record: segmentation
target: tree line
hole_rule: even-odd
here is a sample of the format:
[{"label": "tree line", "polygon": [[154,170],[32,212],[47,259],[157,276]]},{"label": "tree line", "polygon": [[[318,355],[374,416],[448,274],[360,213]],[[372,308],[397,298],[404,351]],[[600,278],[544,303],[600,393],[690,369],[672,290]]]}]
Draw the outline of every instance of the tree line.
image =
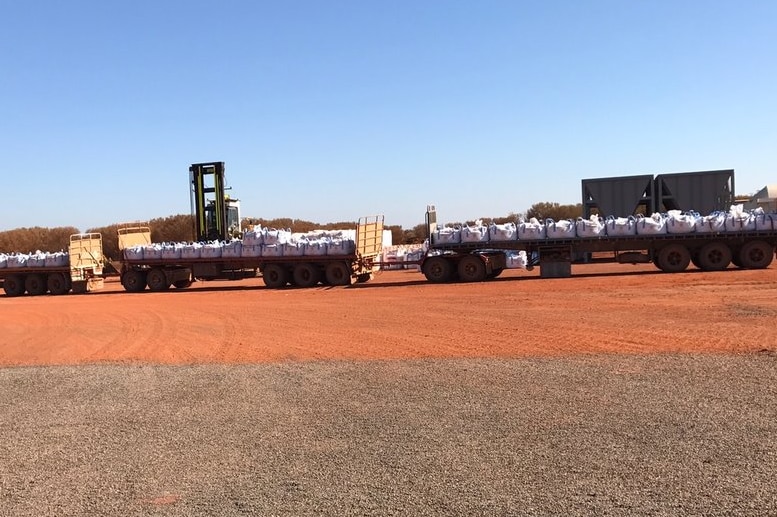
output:
[{"label": "tree line", "polygon": [[[53,228],[31,227],[0,232],[0,253],[45,251],[52,252],[67,250],[71,235],[79,233],[75,227],[57,227]],[[191,242],[194,238],[193,217],[189,214],[180,214],[151,220],[146,223],[150,228],[152,242]],[[555,220],[574,219],[582,215],[582,205],[565,205],[549,202],[543,202],[532,205],[524,214],[511,213],[502,217],[482,217],[482,221],[500,224],[507,222],[517,222],[534,217],[539,220],[550,218]],[[288,218],[265,219],[261,218],[245,218],[240,224],[244,231],[259,225],[266,228],[278,228],[289,229],[293,232],[305,233],[318,229],[331,230],[353,228],[357,226],[357,221],[344,221],[320,224],[305,220]],[[425,224],[420,224],[406,230],[401,225],[387,225],[384,229],[391,230],[393,244],[420,244],[428,237]],[[104,254],[109,258],[119,258],[118,235],[119,224],[87,229],[86,233],[98,233],[102,235]],[[475,220],[451,224],[475,224]]]}]

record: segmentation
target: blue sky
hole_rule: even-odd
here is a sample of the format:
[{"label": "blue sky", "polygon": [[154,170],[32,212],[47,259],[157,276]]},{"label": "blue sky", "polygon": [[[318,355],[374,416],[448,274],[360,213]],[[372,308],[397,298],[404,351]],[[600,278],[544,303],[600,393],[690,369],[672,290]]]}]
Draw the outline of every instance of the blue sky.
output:
[{"label": "blue sky", "polygon": [[188,165],[199,161],[225,161],[232,195],[241,199],[244,216],[299,218],[323,223],[385,213],[387,223],[409,227],[422,222],[426,204],[435,204],[444,222],[521,213],[537,201],[580,202],[582,178],[735,168],[737,194],[754,192],[777,178],[777,1],[656,1],[282,1],[0,1],[4,30],[0,32],[0,149],[3,161],[0,230],[29,226],[74,226],[80,229],[189,212]]}]

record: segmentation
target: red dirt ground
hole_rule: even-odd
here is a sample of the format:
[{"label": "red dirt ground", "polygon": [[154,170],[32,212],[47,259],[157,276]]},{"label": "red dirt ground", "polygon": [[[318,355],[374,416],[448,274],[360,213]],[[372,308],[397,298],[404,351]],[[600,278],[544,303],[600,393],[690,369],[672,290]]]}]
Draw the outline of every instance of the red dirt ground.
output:
[{"label": "red dirt ground", "polygon": [[349,287],[267,290],[260,279],[195,283],[191,288],[160,293],[126,293],[115,279],[108,280],[103,291],[79,295],[10,298],[0,294],[0,366],[144,362],[168,364],[247,363],[333,359],[369,359],[552,356],[597,353],[738,353],[777,349],[777,266],[761,271],[730,270],[713,274],[692,270],[679,274],[661,274],[651,265],[574,265],[572,279],[540,279],[538,271],[508,271],[497,279],[486,283],[433,285],[426,282],[421,274],[411,271],[382,271],[372,282]]}]

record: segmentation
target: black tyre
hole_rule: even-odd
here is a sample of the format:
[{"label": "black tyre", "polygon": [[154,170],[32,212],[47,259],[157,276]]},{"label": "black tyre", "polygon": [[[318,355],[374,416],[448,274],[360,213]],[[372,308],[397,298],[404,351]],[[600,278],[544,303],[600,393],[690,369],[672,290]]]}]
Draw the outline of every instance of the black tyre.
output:
[{"label": "black tyre", "polygon": [[264,269],[262,273],[264,283],[269,288],[282,288],[287,284],[288,280],[286,270],[281,266],[277,264],[269,264]]},{"label": "black tyre", "polygon": [[742,246],[739,253],[739,260],[743,268],[750,269],[763,269],[768,267],[771,263],[774,257],[775,250],[773,246],[766,242],[762,241],[749,241]]},{"label": "black tyre", "polygon": [[373,277],[372,273],[365,273],[357,276],[356,281],[358,283],[365,283],[371,280]]},{"label": "black tyre", "polygon": [[319,269],[311,263],[299,263],[294,267],[293,274],[293,281],[296,286],[303,287],[312,287],[318,284],[321,275]]},{"label": "black tyre", "polygon": [[657,259],[657,265],[662,271],[672,273],[684,271],[690,263],[690,254],[687,248],[679,244],[670,244],[658,250]]},{"label": "black tyre", "polygon": [[442,257],[431,257],[426,260],[423,265],[423,273],[429,282],[436,283],[440,283],[449,282],[453,276],[453,266],[450,260]]},{"label": "black tyre", "polygon": [[720,271],[726,269],[731,262],[732,254],[730,249],[725,243],[719,242],[713,242],[707,244],[700,249],[698,256],[698,261],[701,268],[706,271]]},{"label": "black tyre", "polygon": [[23,295],[25,291],[25,280],[23,275],[10,275],[5,278],[3,282],[5,294],[10,297],[15,297]]},{"label": "black tyre", "polygon": [[47,290],[47,284],[45,276],[41,274],[28,274],[25,279],[25,289],[29,294],[34,296],[46,294]]},{"label": "black tyre", "polygon": [[351,271],[347,263],[338,261],[327,264],[325,271],[326,282],[330,285],[336,286],[351,285]]},{"label": "black tyre", "polygon": [[463,282],[477,282],[484,281],[487,275],[486,270],[486,266],[481,257],[477,255],[465,255],[460,261],[457,268],[459,279]]},{"label": "black tyre", "polygon": [[154,292],[159,292],[164,291],[170,288],[171,284],[165,272],[162,268],[155,268],[148,272],[146,279],[146,282],[150,290]]},{"label": "black tyre", "polygon": [[131,292],[142,292],[146,287],[146,276],[144,272],[135,270],[131,270],[124,273],[121,278],[121,282],[126,291]]},{"label": "black tyre", "polygon": [[47,278],[47,288],[51,295],[60,295],[65,294],[70,291],[70,286],[67,278],[65,274],[61,273],[50,273]]}]

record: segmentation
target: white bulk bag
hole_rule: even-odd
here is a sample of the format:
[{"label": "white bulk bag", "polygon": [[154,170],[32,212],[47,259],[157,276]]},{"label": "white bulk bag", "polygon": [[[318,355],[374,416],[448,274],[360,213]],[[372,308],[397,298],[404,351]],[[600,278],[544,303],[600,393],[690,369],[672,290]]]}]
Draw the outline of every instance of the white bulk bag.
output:
[{"label": "white bulk bag", "polygon": [[489,239],[489,233],[488,228],[479,221],[476,224],[471,226],[467,225],[461,228],[461,242],[487,242]]},{"label": "white bulk bag", "polygon": [[239,240],[232,240],[224,245],[222,249],[222,258],[237,258],[241,256],[242,249],[243,243]]},{"label": "white bulk bag", "polygon": [[139,245],[134,247],[125,248],[123,251],[124,258],[127,260],[143,260],[144,254],[144,247]]},{"label": "white bulk bag", "polygon": [[27,264],[29,256],[30,255],[19,253],[13,254],[8,257],[7,262],[7,268],[20,268],[27,267]]},{"label": "white bulk bag", "polygon": [[518,225],[518,240],[538,240],[545,239],[546,235],[546,229],[544,224],[540,222],[535,218],[531,218],[529,222],[523,222]]},{"label": "white bulk bag", "polygon": [[742,204],[738,204],[736,205],[732,205],[729,212],[726,216],[725,223],[725,227],[726,231],[754,231],[756,228],[756,221],[751,212],[745,211]]},{"label": "white bulk bag", "polygon": [[161,253],[162,259],[169,260],[177,260],[181,258],[182,244],[163,244]]},{"label": "white bulk bag", "polygon": [[283,256],[303,256],[305,253],[306,245],[305,241],[292,240],[283,244]]},{"label": "white bulk bag", "polygon": [[506,267],[509,269],[525,269],[527,266],[527,256],[526,251],[508,251],[505,253],[506,257]]},{"label": "white bulk bag", "polygon": [[189,244],[184,244],[181,249],[181,258],[186,259],[197,259],[201,257],[202,243],[191,243]]},{"label": "white bulk bag", "polygon": [[262,254],[262,245],[248,245],[244,243],[241,249],[241,257],[260,257]]},{"label": "white bulk bag", "polygon": [[564,219],[558,221],[548,218],[545,224],[547,239],[568,239],[576,237],[576,231],[575,224],[572,220]]},{"label": "white bulk bag", "polygon": [[308,240],[305,247],[304,254],[308,256],[323,256],[327,255],[328,242],[329,238],[318,238],[316,239]]},{"label": "white bulk bag", "polygon": [[288,230],[270,228],[265,230],[262,238],[264,244],[284,244],[291,240],[291,232],[292,231]]},{"label": "white bulk bag", "polygon": [[433,235],[433,242],[436,244],[456,244],[461,242],[461,228],[457,226],[458,227],[448,227],[438,228]]},{"label": "white bulk bag", "polygon": [[30,254],[27,260],[27,267],[45,267],[45,254],[39,251],[38,250],[35,254]]},{"label": "white bulk bag", "polygon": [[6,254],[2,253],[0,253],[0,268],[6,268],[7,266],[8,257]]},{"label": "white bulk bag", "polygon": [[261,255],[263,257],[279,257],[283,256],[283,250],[284,252],[283,244],[262,244]]},{"label": "white bulk bag", "polygon": [[355,241],[350,239],[342,238],[334,238],[327,244],[327,255],[353,255],[355,252]]},{"label": "white bulk bag", "polygon": [[710,214],[699,218],[696,223],[695,229],[697,233],[715,233],[725,231],[726,214],[723,212],[714,212]]},{"label": "white bulk bag", "polygon": [[512,241],[517,240],[517,228],[514,222],[509,222],[502,224],[496,224],[492,223],[489,227],[489,237],[490,241],[500,242],[505,241]]},{"label": "white bulk bag", "polygon": [[220,258],[222,255],[223,244],[219,241],[215,241],[205,244],[201,249],[201,258]]},{"label": "white bulk bag", "polygon": [[593,213],[588,220],[581,217],[576,220],[576,235],[579,237],[597,237],[605,235],[605,225],[602,219],[597,215]]},{"label": "white bulk bag", "polygon": [[755,224],[756,230],[761,231],[771,231],[777,228],[775,224],[777,221],[777,214],[773,213],[768,214],[764,212],[763,208],[760,207],[753,210],[752,214],[755,220]]},{"label": "white bulk bag", "polygon": [[608,236],[631,236],[636,235],[636,218],[633,216],[625,217],[619,217],[609,216],[605,221],[605,231]]},{"label": "white bulk bag", "polygon": [[693,211],[684,213],[679,210],[671,210],[667,212],[666,226],[667,233],[674,234],[678,234],[691,233],[695,231],[697,222],[700,218],[699,214]]},{"label": "white bulk bag", "polygon": [[157,244],[152,244],[144,246],[143,251],[143,256],[145,260],[158,260],[162,258],[162,249],[161,245]]},{"label": "white bulk bag", "polygon": [[650,235],[663,234],[667,233],[666,220],[662,214],[658,213],[654,213],[649,218],[639,214],[636,219],[636,233],[642,235]]},{"label": "white bulk bag", "polygon": [[263,244],[264,238],[264,231],[259,225],[255,225],[251,230],[244,231],[243,240],[243,246],[254,246]]},{"label": "white bulk bag", "polygon": [[68,253],[62,252],[47,253],[45,257],[45,267],[64,267],[68,266],[69,260]]}]

